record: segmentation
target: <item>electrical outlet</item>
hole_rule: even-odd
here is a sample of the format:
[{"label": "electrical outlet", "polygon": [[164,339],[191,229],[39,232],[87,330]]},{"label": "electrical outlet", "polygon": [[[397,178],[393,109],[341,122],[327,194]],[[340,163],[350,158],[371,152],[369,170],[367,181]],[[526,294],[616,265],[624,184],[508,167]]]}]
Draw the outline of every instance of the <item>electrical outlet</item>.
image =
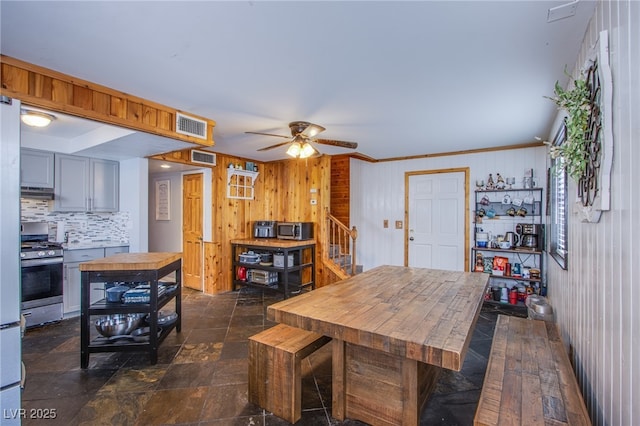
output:
[{"label": "electrical outlet", "polygon": [[383,226],[384,228],[388,228],[389,226],[389,221],[386,219],[384,219],[383,222]]},{"label": "electrical outlet", "polygon": [[315,199],[311,199],[311,205],[317,205],[317,200]]},{"label": "electrical outlet", "polygon": [[402,229],[403,227],[403,222],[401,221],[396,221],[395,224],[395,228],[398,229]]}]

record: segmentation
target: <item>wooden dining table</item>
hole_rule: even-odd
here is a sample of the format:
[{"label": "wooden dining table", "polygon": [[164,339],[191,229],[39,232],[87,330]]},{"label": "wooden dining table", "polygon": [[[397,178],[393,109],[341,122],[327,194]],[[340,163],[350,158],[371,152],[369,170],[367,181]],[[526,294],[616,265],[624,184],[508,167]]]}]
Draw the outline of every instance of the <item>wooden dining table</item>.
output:
[{"label": "wooden dining table", "polygon": [[488,280],[487,274],[385,265],[301,295],[275,303],[267,308],[267,319],[332,337],[332,416],[337,419],[357,419],[373,425],[419,425],[421,409],[437,382],[442,369],[461,370],[482,304]]}]

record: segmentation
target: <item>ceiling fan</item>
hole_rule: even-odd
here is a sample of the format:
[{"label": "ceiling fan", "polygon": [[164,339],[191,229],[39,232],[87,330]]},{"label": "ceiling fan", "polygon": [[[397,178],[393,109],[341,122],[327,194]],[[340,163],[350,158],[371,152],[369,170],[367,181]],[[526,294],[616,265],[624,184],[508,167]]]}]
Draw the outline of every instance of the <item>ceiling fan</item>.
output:
[{"label": "ceiling fan", "polygon": [[258,132],[246,132],[244,133],[278,137],[288,139],[287,141],[259,149],[258,151],[265,151],[285,145],[290,144],[286,154],[296,158],[307,158],[319,154],[318,150],[311,143],[323,144],[351,149],[357,148],[357,143],[336,140],[315,138],[315,136],[326,129],[322,126],[303,121],[295,121],[288,124],[293,136],[287,136]]}]

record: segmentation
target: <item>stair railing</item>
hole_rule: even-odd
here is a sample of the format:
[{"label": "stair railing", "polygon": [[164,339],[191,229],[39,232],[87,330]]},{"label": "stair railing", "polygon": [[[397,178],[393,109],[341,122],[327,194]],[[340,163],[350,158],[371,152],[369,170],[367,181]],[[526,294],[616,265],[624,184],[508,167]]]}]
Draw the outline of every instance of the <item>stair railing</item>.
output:
[{"label": "stair railing", "polygon": [[357,230],[355,226],[350,229],[334,216],[330,214],[329,209],[326,209],[326,237],[324,255],[325,259],[328,263],[341,271],[344,275],[349,276],[356,274],[356,250]]}]

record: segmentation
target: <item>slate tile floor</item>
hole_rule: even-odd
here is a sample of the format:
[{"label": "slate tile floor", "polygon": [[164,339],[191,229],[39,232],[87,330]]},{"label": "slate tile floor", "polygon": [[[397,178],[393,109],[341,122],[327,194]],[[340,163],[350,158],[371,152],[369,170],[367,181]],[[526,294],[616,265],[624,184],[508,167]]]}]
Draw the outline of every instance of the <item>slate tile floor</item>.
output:
[{"label": "slate tile floor", "polygon": [[[287,425],[285,421],[248,402],[247,397],[247,337],[273,325],[265,317],[266,306],[282,299],[274,293],[249,288],[210,297],[184,288],[182,333],[172,332],[160,347],[158,364],[151,366],[146,353],[104,353],[91,355],[89,369],[80,369],[80,319],[75,318],[29,330],[25,333],[22,350],[27,373],[22,399],[23,409],[55,409],[56,419],[23,419],[23,425],[208,425]],[[445,371],[421,416],[421,425],[470,425],[472,421],[483,380],[498,309],[485,306],[480,314],[462,372]],[[359,425],[363,423],[349,420],[339,422],[331,417],[331,358],[330,345],[326,345],[303,362],[303,415],[298,425]]]}]

